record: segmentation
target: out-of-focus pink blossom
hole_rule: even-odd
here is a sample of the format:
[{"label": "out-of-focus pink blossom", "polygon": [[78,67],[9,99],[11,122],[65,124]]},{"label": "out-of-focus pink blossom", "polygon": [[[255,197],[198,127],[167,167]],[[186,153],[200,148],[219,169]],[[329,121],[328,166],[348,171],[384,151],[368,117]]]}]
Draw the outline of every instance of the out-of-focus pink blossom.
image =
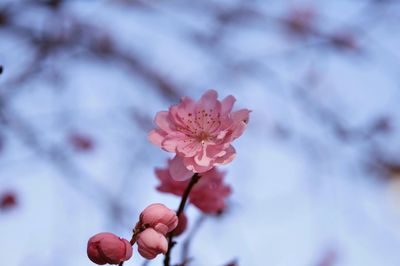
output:
[{"label": "out-of-focus pink blossom", "polygon": [[239,265],[237,261],[238,260],[233,260],[235,261],[232,261],[225,265],[228,266],[238,266]]},{"label": "out-of-focus pink blossom", "polygon": [[355,35],[351,33],[345,32],[338,32],[340,33],[336,33],[331,36],[330,37],[331,44],[336,48],[339,49],[347,50],[351,50],[355,51],[359,49],[359,48]]},{"label": "out-of-focus pink blossom", "polygon": [[[231,193],[231,188],[223,182],[225,173],[220,171],[216,167],[210,170],[201,174],[201,178],[193,188],[189,196],[189,201],[203,212],[206,213],[217,213],[225,209],[226,205],[225,200]],[[178,181],[172,178],[169,169],[171,166],[171,160],[168,160],[168,167],[163,169],[155,169],[156,177],[160,180],[160,184],[156,187],[159,192],[171,193],[180,197],[189,183],[189,180],[182,181]]]},{"label": "out-of-focus pink blossom", "polygon": [[87,247],[87,254],[90,260],[95,263],[101,265],[108,263],[109,264],[118,264],[131,258],[132,254],[132,247],[130,243],[125,239],[120,238],[112,233],[99,233],[89,239]]},{"label": "out-of-focus pink blossom", "polygon": [[195,101],[188,97],[182,97],[181,102],[178,104],[170,107],[168,111],[164,111],[158,112],[155,118],[155,122],[158,127],[150,132],[149,138],[152,143],[170,152],[176,153],[170,172],[174,179],[181,180],[186,180],[194,173],[203,173],[218,165],[226,164],[230,162],[234,159],[236,153],[231,143],[244,132],[249,116],[249,109],[242,109],[232,113],[232,108],[236,99],[231,95],[220,101],[217,99],[218,95],[216,91],[212,90],[207,90],[199,101]]},{"label": "out-of-focus pink blossom", "polygon": [[157,255],[161,253],[165,254],[167,252],[168,248],[168,242],[165,236],[152,228],[148,228],[139,234],[137,241],[138,249],[139,254],[143,257],[147,259],[154,259]]},{"label": "out-of-focus pink blossom", "polygon": [[[170,158],[167,163],[169,165],[165,168],[157,168],[155,169],[155,173],[160,182],[161,183],[157,186],[157,190],[161,192],[169,193],[173,194],[177,196],[182,196],[183,193],[185,189],[189,183],[189,180],[178,181],[172,178],[170,171],[172,161]],[[196,184],[192,189],[191,193],[193,193],[193,191],[196,187]],[[203,179],[204,174],[201,174]]]},{"label": "out-of-focus pink blossom", "polygon": [[183,213],[182,212],[179,216],[179,219],[178,224],[174,231],[173,232],[174,236],[178,236],[180,235],[186,230],[188,222],[187,216]]},{"label": "out-of-focus pink blossom", "polygon": [[284,20],[285,23],[290,32],[298,35],[299,36],[307,36],[315,31],[316,17],[316,13],[314,8],[310,7],[295,7],[290,10],[290,12]]},{"label": "out-of-focus pink blossom", "polygon": [[146,227],[152,227],[161,234],[165,235],[175,229],[178,223],[178,218],[175,211],[168,208],[164,205],[159,203],[155,203],[150,205],[144,209],[140,216],[140,223]]},{"label": "out-of-focus pink blossom", "polygon": [[69,135],[69,141],[72,146],[78,151],[89,151],[93,150],[94,146],[94,142],[92,138],[87,135],[86,135],[79,133],[73,133]]},{"label": "out-of-focus pink blossom", "polygon": [[10,209],[16,206],[17,204],[17,199],[15,193],[11,192],[6,192],[1,196],[0,203],[0,209],[6,210],[4,209]]},{"label": "out-of-focus pink blossom", "polygon": [[315,265],[318,266],[332,266],[337,265],[338,259],[338,254],[337,250],[331,249],[325,252],[320,259]]}]

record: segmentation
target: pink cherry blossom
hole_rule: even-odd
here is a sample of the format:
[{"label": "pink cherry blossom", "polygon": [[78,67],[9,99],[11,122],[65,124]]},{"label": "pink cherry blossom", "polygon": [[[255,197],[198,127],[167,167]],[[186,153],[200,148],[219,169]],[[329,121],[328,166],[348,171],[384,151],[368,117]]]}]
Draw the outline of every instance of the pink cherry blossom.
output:
[{"label": "pink cherry blossom", "polygon": [[155,118],[155,122],[158,127],[150,132],[149,136],[149,140],[154,144],[169,152],[177,153],[173,163],[176,167],[171,168],[171,175],[178,180],[183,180],[187,179],[194,173],[203,173],[218,165],[226,164],[230,162],[234,159],[236,153],[234,148],[231,144],[235,139],[242,135],[246,127],[250,111],[246,108],[232,113],[232,108],[235,101],[234,97],[230,95],[221,101],[217,99],[218,95],[216,91],[212,90],[207,90],[199,101],[195,101],[188,97],[182,97],[180,103],[170,107],[168,111],[164,111],[158,112]]},{"label": "pink cherry blossom", "polygon": [[150,205],[144,209],[140,216],[140,223],[148,227],[152,227],[161,234],[165,235],[175,229],[178,223],[178,218],[175,212],[164,205],[159,203],[155,203]]},{"label": "pink cherry blossom", "polygon": [[[226,206],[225,199],[230,195],[231,191],[230,186],[224,184],[224,177],[225,173],[220,171],[216,168],[212,168],[212,169],[201,174],[201,178],[193,188],[189,196],[189,201],[203,212],[206,213],[217,213],[223,210]],[[169,169],[172,163],[172,160],[168,160],[168,167],[163,169],[159,168],[155,170],[156,175],[160,182],[157,188],[158,191],[167,193],[171,193],[178,196],[182,196],[183,193],[189,182],[189,180],[182,181],[178,181],[172,178]]]},{"label": "pink cherry blossom", "polygon": [[108,263],[111,264],[118,264],[131,258],[132,254],[132,247],[130,243],[125,239],[120,238],[112,233],[99,233],[89,239],[87,247],[87,254],[90,260],[95,263],[101,265]]},{"label": "pink cherry blossom", "polygon": [[[189,183],[189,180],[178,181],[178,180],[173,179],[170,173],[171,163],[172,165],[172,161],[170,158],[168,161],[168,166],[165,168],[157,168],[155,169],[155,173],[160,182],[160,183],[156,188],[158,191],[173,194],[177,196],[182,196],[185,189]],[[195,186],[194,186],[191,193],[193,193],[193,190],[197,187]]]},{"label": "pink cherry blossom", "polygon": [[141,256],[147,259],[154,259],[157,255],[161,253],[165,254],[167,252],[168,248],[168,242],[165,236],[152,228],[148,228],[139,234],[137,242],[138,247],[138,251]]}]

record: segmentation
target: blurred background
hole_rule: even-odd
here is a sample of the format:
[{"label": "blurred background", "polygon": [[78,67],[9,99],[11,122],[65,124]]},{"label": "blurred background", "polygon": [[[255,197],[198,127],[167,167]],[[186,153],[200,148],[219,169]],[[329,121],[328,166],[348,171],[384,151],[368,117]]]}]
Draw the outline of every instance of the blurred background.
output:
[{"label": "blurred background", "polygon": [[[247,132],[233,144],[237,150],[237,158],[224,168],[227,172],[226,181],[233,189],[227,210],[220,216],[203,216],[189,205],[190,231],[177,239],[179,243],[173,251],[173,263],[181,262],[183,241],[187,243],[190,265],[313,266],[400,266],[400,2],[396,0],[269,1],[265,0],[174,0],[170,1],[128,0],[0,0],[0,63],[3,67],[0,82],[0,256],[2,265],[13,266],[36,265],[93,265],[86,256],[86,244],[89,236],[102,231],[111,231],[128,239],[141,210],[150,203],[163,202],[173,209],[179,205],[178,197],[157,192],[154,167],[162,167],[171,155],[150,144],[146,139],[155,113],[175,103],[184,95],[197,99],[207,89],[217,89],[221,98],[231,94],[237,98],[236,108],[248,108],[253,110]],[[144,265],[137,251],[127,265]],[[147,265],[161,265],[161,256]]]}]

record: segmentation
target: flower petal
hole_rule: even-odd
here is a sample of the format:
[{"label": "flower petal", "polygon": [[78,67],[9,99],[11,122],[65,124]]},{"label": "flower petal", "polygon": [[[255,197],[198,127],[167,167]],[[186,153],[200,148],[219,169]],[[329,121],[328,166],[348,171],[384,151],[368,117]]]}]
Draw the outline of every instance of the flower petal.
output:
[{"label": "flower petal", "polygon": [[247,124],[249,120],[249,114],[251,111],[247,109],[243,109],[236,111],[231,114],[232,119],[236,122],[241,121],[245,122]]},{"label": "flower petal", "polygon": [[174,129],[173,123],[172,122],[169,117],[169,112],[167,111],[161,111],[157,113],[155,118],[155,122],[160,129],[168,133],[172,132]]},{"label": "flower petal", "polygon": [[202,147],[201,151],[196,154],[196,156],[194,156],[194,161],[197,165],[205,167],[209,167],[210,166],[212,161],[212,157],[208,157],[206,153],[207,145],[203,146],[205,147]]},{"label": "flower petal", "polygon": [[180,142],[185,140],[187,138],[185,134],[178,132],[173,132],[169,134],[162,140],[161,147],[165,150],[171,152],[176,152],[177,147]]},{"label": "flower petal", "polygon": [[199,165],[195,162],[193,157],[184,157],[183,160],[183,162],[187,169],[188,169],[193,172],[197,173],[201,173],[205,172],[209,170],[214,166],[211,165],[207,166],[203,166]]},{"label": "flower petal", "polygon": [[231,144],[226,150],[225,148],[226,153],[222,156],[221,157],[217,157],[214,162],[217,164],[221,164],[221,165],[229,163],[235,158],[236,154],[236,152],[233,146]]},{"label": "flower petal", "polygon": [[198,102],[196,106],[196,111],[202,110],[203,109],[207,110],[209,109],[213,109],[216,105],[218,101],[217,99],[218,95],[216,91],[214,90],[207,90],[202,96]]},{"label": "flower petal", "polygon": [[195,111],[196,102],[191,99],[192,98],[186,97],[182,97],[180,103],[172,106],[169,108],[170,118],[176,125],[180,127],[185,128],[190,125],[190,120],[194,120],[193,115]]},{"label": "flower petal", "polygon": [[173,179],[177,181],[183,181],[189,179],[194,173],[191,171],[187,169],[183,162],[183,158],[177,155],[172,160],[169,169],[170,174]]},{"label": "flower petal", "polygon": [[149,141],[155,145],[161,147],[163,141],[166,136],[166,133],[163,131],[159,129],[154,129],[149,133],[148,137]]},{"label": "flower petal", "polygon": [[233,105],[234,104],[236,100],[234,96],[230,95],[229,95],[221,101],[221,114],[222,116],[226,115],[231,112]]},{"label": "flower petal", "polygon": [[185,157],[191,157],[196,155],[201,149],[201,145],[199,142],[192,138],[184,138],[186,139],[182,139],[178,140],[177,146],[177,150],[179,154],[183,155]]}]

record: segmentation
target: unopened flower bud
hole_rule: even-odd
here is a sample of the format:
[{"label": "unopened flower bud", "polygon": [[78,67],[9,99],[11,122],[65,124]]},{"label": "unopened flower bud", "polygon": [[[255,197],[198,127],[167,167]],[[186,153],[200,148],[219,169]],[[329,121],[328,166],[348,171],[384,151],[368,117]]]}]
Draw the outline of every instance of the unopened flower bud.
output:
[{"label": "unopened flower bud", "polygon": [[144,209],[140,216],[140,220],[141,224],[146,225],[153,228],[161,234],[165,235],[175,229],[178,223],[178,218],[176,215],[175,211],[168,208],[165,205],[158,203],[150,205]]},{"label": "unopened flower bud", "polygon": [[89,239],[87,249],[87,253],[90,260],[95,263],[101,265],[108,263],[111,264],[118,264],[131,258],[132,254],[132,247],[130,243],[125,239],[120,238],[112,233],[99,233]]},{"label": "unopened flower bud", "polygon": [[137,243],[138,247],[138,251],[141,256],[147,259],[154,259],[157,255],[161,253],[165,254],[167,252],[168,248],[168,242],[164,235],[158,232],[152,228],[147,228],[147,229],[140,233],[138,237]]}]

